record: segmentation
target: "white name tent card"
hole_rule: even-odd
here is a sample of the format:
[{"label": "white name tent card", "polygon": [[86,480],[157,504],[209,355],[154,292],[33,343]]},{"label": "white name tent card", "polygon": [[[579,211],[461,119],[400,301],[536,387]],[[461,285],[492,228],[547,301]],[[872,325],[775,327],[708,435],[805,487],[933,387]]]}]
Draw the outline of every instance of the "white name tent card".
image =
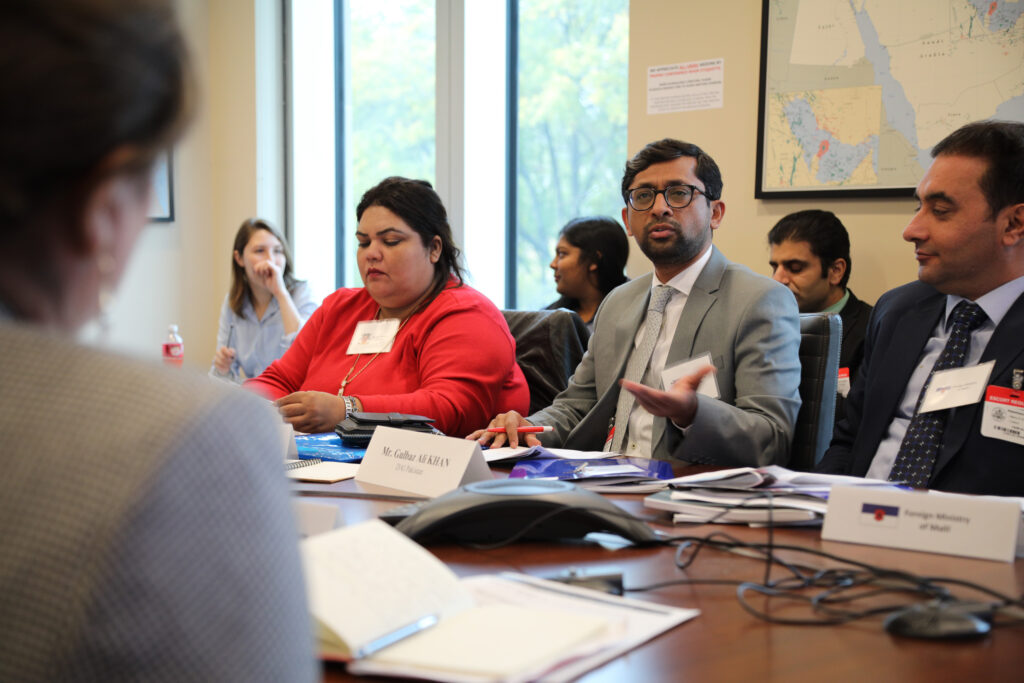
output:
[{"label": "white name tent card", "polygon": [[355,478],[358,483],[434,498],[465,484],[493,478],[484,458],[478,442],[381,426],[376,428]]},{"label": "white name tent card", "polygon": [[841,486],[832,488],[822,530],[823,539],[1010,562],[1014,560],[1021,521],[1021,503],[1016,499],[1003,499],[944,493],[891,490]]}]

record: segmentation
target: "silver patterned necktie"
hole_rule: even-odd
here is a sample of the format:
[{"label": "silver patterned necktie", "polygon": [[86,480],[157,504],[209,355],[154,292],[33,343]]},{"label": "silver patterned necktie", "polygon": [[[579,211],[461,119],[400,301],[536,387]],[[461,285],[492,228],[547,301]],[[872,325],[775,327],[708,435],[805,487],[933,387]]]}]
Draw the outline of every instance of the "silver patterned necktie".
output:
[{"label": "silver patterned necktie", "polygon": [[926,487],[930,479],[940,448],[945,424],[949,409],[920,413],[921,404],[934,375],[938,371],[963,366],[970,343],[970,333],[983,323],[987,317],[983,310],[975,303],[964,300],[957,304],[951,314],[952,329],[946,344],[930,372],[920,392],[915,409],[889,475],[889,481],[902,481],[916,487]]},{"label": "silver patterned necktie", "polygon": [[[628,361],[624,379],[640,383],[646,371],[654,348],[660,335],[665,308],[675,290],[667,285],[657,285],[651,294],[643,333],[639,345],[635,348]],[[633,394],[624,389],[620,389],[615,416],[615,428],[611,451],[620,453],[628,428],[628,422],[635,400]]]}]

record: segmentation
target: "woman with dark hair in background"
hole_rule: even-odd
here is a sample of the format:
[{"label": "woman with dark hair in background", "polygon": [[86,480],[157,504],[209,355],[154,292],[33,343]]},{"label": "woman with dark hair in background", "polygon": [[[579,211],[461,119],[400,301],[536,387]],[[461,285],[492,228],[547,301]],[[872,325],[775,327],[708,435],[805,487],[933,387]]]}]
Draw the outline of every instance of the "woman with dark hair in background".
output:
[{"label": "woman with dark hair in background", "polygon": [[144,226],[150,202],[154,159],[177,140],[189,112],[189,78],[185,49],[169,0],[3,0],[0,4],[0,418],[0,539],[0,681],[312,681],[319,678],[298,550],[274,414],[262,402],[187,371],[173,370],[77,344],[75,331],[102,311]]},{"label": "woman with dark hair in background", "polygon": [[495,406],[529,406],[529,390],[515,358],[515,344],[502,314],[485,296],[465,285],[443,202],[427,181],[389,177],[365,193],[357,207],[357,261],[364,288],[343,288],[328,296],[308,321],[287,353],[245,386],[276,400],[281,415],[300,432],[330,432],[351,410],[410,413],[434,418],[437,428],[447,434],[464,435],[489,418]]},{"label": "woman with dark hair in background", "polygon": [[627,280],[624,271],[629,252],[629,245],[624,230],[616,220],[604,217],[585,217],[571,220],[560,231],[554,258],[549,266],[553,269],[557,292],[562,296],[547,308],[567,308],[579,314],[589,329],[593,330],[593,318],[600,303],[610,291]]},{"label": "woman with dark hair in background", "polygon": [[290,251],[284,238],[265,220],[250,217],[243,222],[236,234],[232,255],[231,285],[222,307],[218,330],[217,347],[210,374],[236,382],[258,375],[289,348],[299,330],[319,304],[312,299],[307,283],[294,278]]}]

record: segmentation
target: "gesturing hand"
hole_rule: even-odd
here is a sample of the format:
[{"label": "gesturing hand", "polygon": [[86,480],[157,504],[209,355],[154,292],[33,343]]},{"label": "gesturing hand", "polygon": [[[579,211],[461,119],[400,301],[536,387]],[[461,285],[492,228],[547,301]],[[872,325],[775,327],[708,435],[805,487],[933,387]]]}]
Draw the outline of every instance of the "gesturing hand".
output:
[{"label": "gesturing hand", "polygon": [[697,389],[703,377],[716,369],[712,366],[707,366],[692,374],[680,378],[666,391],[657,390],[638,383],[623,379],[619,381],[621,387],[633,394],[638,404],[650,413],[658,417],[666,417],[679,427],[686,427],[693,423],[697,408]]}]

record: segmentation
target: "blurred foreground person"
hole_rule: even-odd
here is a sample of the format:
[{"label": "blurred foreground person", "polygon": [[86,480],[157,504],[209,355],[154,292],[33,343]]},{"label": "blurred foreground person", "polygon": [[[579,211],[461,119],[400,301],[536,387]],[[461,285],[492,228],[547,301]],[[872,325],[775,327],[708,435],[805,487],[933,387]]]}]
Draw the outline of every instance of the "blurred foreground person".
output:
[{"label": "blurred foreground person", "polygon": [[0,681],[185,681],[312,681],[317,674],[294,525],[289,508],[273,412],[257,399],[189,373],[170,371],[75,344],[73,332],[99,313],[122,272],[148,212],[153,160],[178,137],[187,113],[188,74],[185,53],[169,2],[116,0],[6,0],[0,4],[0,376],[0,438],[4,475],[0,482]]}]

